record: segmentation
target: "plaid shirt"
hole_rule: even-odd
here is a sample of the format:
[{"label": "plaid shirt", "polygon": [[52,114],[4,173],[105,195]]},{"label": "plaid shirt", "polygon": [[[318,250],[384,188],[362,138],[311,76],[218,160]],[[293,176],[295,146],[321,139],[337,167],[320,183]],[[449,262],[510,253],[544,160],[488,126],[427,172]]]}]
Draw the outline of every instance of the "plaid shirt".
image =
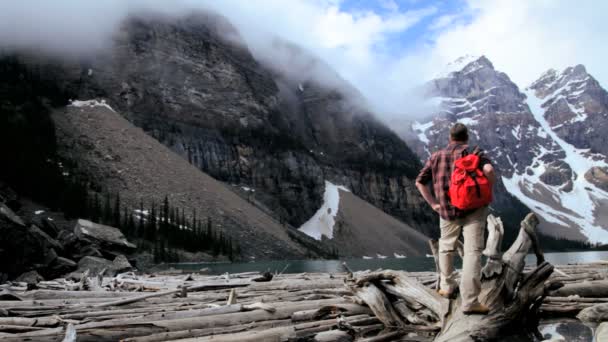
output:
[{"label": "plaid shirt", "polygon": [[[446,220],[452,221],[458,218],[464,217],[471,213],[471,210],[463,211],[451,205],[448,192],[450,185],[450,180],[453,169],[453,165],[455,160],[468,154],[468,145],[457,142],[451,142],[447,147],[441,150],[434,152],[428,160],[416,179],[417,182],[426,185],[432,181],[434,194],[440,205],[439,215]],[[484,154],[480,154],[480,168],[491,162],[486,158]]]}]

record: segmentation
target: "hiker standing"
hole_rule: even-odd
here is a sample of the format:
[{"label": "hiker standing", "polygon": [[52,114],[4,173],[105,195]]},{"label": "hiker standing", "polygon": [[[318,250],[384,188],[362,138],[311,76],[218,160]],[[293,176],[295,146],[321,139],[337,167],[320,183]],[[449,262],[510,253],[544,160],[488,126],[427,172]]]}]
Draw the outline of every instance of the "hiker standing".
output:
[{"label": "hiker standing", "polygon": [[[471,154],[468,150],[468,129],[464,124],[456,123],[450,129],[449,143],[447,147],[432,154],[416,179],[416,186],[426,201],[440,216],[439,262],[440,274],[440,295],[450,298],[457,287],[454,277],[453,257],[458,239],[462,230],[464,237],[464,254],[460,288],[462,300],[462,311],[466,314],[487,314],[489,309],[477,300],[481,289],[481,253],[484,247],[484,234],[492,187],[495,182],[494,170],[489,160],[477,149]],[[432,182],[433,193],[427,186]]]}]

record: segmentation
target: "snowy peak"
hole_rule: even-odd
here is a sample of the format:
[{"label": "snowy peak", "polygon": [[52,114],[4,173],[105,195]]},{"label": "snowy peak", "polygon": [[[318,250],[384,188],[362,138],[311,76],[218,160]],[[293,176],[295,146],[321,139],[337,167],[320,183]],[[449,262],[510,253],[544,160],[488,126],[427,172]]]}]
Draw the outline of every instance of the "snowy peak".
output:
[{"label": "snowy peak", "polygon": [[540,98],[543,99],[557,95],[563,94],[567,95],[573,92],[579,92],[583,91],[587,85],[596,81],[587,73],[586,68],[580,64],[573,67],[568,67],[560,73],[554,69],[551,69],[542,74],[540,78],[528,87],[535,90],[535,94]]},{"label": "snowy peak", "polygon": [[608,92],[600,86],[599,82],[589,74],[584,66],[579,64],[565,69],[561,72],[550,70],[546,72],[536,81],[530,87],[534,96],[540,99],[543,112],[543,119],[547,120],[549,127],[556,132],[559,137],[579,149],[589,149],[591,153],[601,153],[604,157],[608,155],[608,146],[603,142],[608,128]]},{"label": "snowy peak", "polygon": [[443,78],[454,77],[456,73],[471,73],[484,68],[495,69],[489,59],[484,56],[466,55],[456,59],[452,62],[448,63],[442,72],[434,78]]}]

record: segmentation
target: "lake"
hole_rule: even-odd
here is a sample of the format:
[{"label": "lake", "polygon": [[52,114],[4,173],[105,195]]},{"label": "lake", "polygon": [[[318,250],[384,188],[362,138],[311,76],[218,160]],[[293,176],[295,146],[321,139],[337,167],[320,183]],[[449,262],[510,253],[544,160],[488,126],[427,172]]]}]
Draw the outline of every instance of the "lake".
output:
[{"label": "lake", "polygon": [[[203,268],[208,268],[210,274],[236,273],[258,271],[263,271],[292,273],[315,272],[321,272],[334,273],[343,271],[342,262],[346,262],[353,271],[368,270],[374,270],[380,268],[386,269],[403,270],[411,272],[434,271],[435,265],[432,257],[388,258],[382,259],[353,259],[331,260],[292,260],[258,261],[231,263],[182,263],[166,265],[178,269],[197,271]],[[588,252],[571,252],[545,253],[545,259],[554,265],[574,263],[582,263],[608,259],[608,251],[592,251]],[[528,255],[525,261],[529,264],[535,264],[535,255]],[[459,268],[460,258],[456,257],[456,263]]]}]

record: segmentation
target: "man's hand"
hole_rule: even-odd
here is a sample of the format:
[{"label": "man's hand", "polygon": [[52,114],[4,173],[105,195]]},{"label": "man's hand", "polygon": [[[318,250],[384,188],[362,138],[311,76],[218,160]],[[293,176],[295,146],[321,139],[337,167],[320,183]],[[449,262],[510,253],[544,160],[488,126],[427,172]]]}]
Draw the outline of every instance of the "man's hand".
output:
[{"label": "man's hand", "polygon": [[439,204],[432,194],[428,186],[418,182],[416,182],[416,186],[419,191],[428,204],[432,207],[433,210],[437,212],[441,209]]}]

